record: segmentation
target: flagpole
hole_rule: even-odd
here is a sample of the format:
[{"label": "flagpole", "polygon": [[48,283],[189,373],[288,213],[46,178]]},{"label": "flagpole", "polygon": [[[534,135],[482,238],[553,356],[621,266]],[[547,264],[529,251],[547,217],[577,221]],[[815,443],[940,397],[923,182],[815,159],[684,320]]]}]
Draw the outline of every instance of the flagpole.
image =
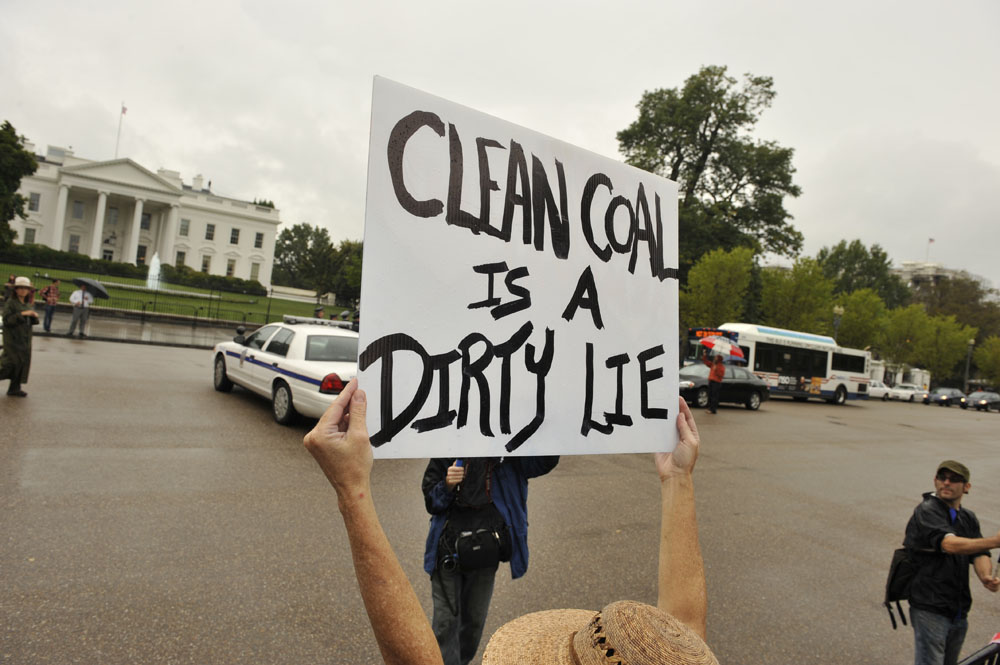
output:
[{"label": "flagpole", "polygon": [[116,145],[115,149],[114,158],[117,159],[119,150],[120,137],[121,133],[123,119],[126,112],[126,108],[123,101],[121,106],[121,110],[119,118],[119,122],[116,141]]},{"label": "flagpole", "polygon": [[925,263],[929,263],[929,255],[930,247],[934,240],[933,238],[929,238],[927,242],[926,252],[925,257]]}]

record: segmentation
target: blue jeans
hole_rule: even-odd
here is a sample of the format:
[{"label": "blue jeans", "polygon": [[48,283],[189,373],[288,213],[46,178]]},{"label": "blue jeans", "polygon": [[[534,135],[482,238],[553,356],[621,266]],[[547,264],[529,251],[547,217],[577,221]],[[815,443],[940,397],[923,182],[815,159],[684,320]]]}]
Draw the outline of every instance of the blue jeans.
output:
[{"label": "blue jeans", "polygon": [[476,655],[484,627],[493,591],[497,567],[485,568],[465,573],[457,569],[447,571],[438,566],[431,576],[433,607],[432,627],[442,653],[444,665],[467,665]]},{"label": "blue jeans", "polygon": [[43,327],[46,332],[50,332],[52,322],[55,309],[56,309],[56,305],[45,305],[44,312],[44,318]]},{"label": "blue jeans", "polygon": [[963,617],[957,620],[943,615],[911,607],[910,614],[915,640],[915,665],[956,665],[965,637],[968,626],[967,619]]}]

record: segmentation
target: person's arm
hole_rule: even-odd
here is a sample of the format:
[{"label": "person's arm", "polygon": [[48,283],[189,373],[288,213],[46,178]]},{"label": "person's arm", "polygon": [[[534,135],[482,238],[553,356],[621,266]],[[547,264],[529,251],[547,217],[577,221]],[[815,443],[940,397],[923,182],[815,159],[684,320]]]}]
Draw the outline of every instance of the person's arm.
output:
[{"label": "person's arm", "polygon": [[677,422],[679,442],[673,453],[657,453],[655,457],[661,484],[661,526],[658,585],[658,606],[688,626],[704,639],[706,634],[707,596],[704,568],[698,537],[692,474],[699,448],[699,437],[693,416],[685,400],[680,398]]},{"label": "person's arm", "polygon": [[991,571],[992,562],[988,553],[974,558],[973,563],[974,570],[985,588],[992,592],[997,592],[1000,588],[1000,577],[995,577]]},{"label": "person's arm", "polygon": [[453,461],[450,465],[446,460],[438,459],[432,459],[428,464],[422,483],[422,490],[424,494],[426,511],[431,514],[439,514],[448,510],[454,501],[456,495],[454,490],[464,478],[464,467],[457,467]]},{"label": "person's arm", "polygon": [[988,550],[996,548],[1000,548],[1000,531],[998,534],[990,538],[968,538],[949,533],[945,534],[941,542],[940,547],[943,552],[950,554],[962,554],[966,555],[984,553]]},{"label": "person's arm", "polygon": [[337,494],[338,504],[348,535],[356,576],[369,619],[385,664],[442,664],[441,653],[427,618],[380,525],[371,496],[370,475],[373,462],[371,446],[366,424],[366,399],[364,391],[357,389],[357,379],[352,379],[304,440],[304,444],[319,464]]}]

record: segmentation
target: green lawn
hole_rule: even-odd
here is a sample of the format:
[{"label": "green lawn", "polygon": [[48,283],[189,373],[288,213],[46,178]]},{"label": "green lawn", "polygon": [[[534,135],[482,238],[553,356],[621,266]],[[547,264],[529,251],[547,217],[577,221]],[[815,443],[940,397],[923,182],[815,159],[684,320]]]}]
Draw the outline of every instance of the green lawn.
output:
[{"label": "green lawn", "polygon": [[[27,275],[38,290],[43,289],[54,278],[60,278],[60,302],[68,302],[69,296],[76,287],[72,282],[73,277],[89,277],[106,285],[110,299],[97,299],[94,307],[162,313],[182,316],[262,323],[280,319],[282,315],[312,316],[315,304],[254,295],[214,291],[180,285],[161,283],[158,290],[148,290],[142,280],[81,272],[73,270],[40,269],[32,266],[0,264],[0,280],[5,281],[10,274]],[[336,308],[330,308],[326,315],[340,311]]]}]

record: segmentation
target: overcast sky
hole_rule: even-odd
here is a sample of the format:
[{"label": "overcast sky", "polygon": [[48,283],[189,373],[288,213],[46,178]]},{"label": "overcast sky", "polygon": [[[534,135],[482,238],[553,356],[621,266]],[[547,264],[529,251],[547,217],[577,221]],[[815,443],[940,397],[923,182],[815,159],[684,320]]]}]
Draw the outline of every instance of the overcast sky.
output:
[{"label": "overcast sky", "polygon": [[778,97],[759,123],[756,135],[792,148],[802,196],[787,203],[809,255],[844,238],[882,244],[894,262],[929,259],[979,274],[1000,287],[1000,3],[991,0],[945,3],[919,0],[819,2],[533,1],[314,2],[80,2],[3,0],[0,41],[0,113],[43,152],[46,145],[72,146],[78,157],[112,159],[122,101],[127,107],[119,152],[146,167],[178,170],[187,184],[200,172],[222,196],[273,199],[286,226],[301,222],[327,226],[334,240],[362,238],[372,76],[381,75],[619,160],[616,134],[635,118],[635,106],[644,90],[679,86],[703,65],[726,65],[732,74],[772,75]]}]

